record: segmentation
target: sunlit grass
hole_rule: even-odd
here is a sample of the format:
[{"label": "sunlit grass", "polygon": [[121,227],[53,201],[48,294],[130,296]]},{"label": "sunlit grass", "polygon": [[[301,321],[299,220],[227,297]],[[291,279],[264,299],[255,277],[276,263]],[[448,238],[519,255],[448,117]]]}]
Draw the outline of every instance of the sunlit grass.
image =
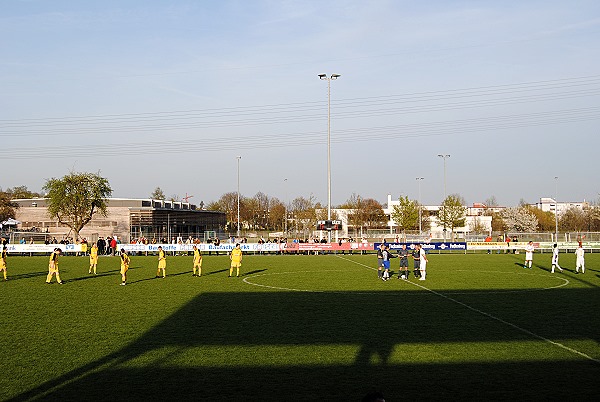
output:
[{"label": "sunlit grass", "polygon": [[[565,273],[549,274],[550,256],[536,254],[533,271],[522,268],[519,255],[430,255],[426,281],[396,279],[398,259],[393,260],[394,278],[386,282],[377,279],[375,255],[303,256],[291,255],[245,256],[241,278],[228,278],[228,256],[205,256],[202,278],[191,277],[191,256],[168,257],[167,279],[156,279],[156,257],[133,256],[127,286],[120,286],[118,257],[101,257],[97,276],[89,275],[87,257],[61,257],[60,264],[64,285],[46,285],[47,257],[8,257],[9,281],[0,283],[1,318],[0,335],[0,399],[43,397],[61,400],[85,388],[88,400],[118,398],[123,375],[131,387],[126,399],[145,399],[149,392],[188,392],[178,380],[194,373],[203,377],[202,392],[194,389],[194,396],[218,398],[231,373],[245,386],[228,390],[227,398],[277,400],[260,392],[273,377],[287,380],[277,386],[292,400],[314,400],[314,392],[328,393],[333,400],[357,399],[372,386],[388,390],[385,394],[437,398],[445,393],[444,366],[461,371],[484,370],[493,385],[493,394],[499,396],[508,370],[537,380],[538,395],[554,395],[551,382],[528,371],[532,364],[552,370],[581,369],[577,387],[570,390],[573,395],[587,395],[600,366],[599,332],[600,282],[597,253],[586,257],[586,275],[573,274],[574,256],[560,256]],[[426,366],[438,382],[421,391],[388,383],[379,370],[422,370]],[[172,383],[152,391],[143,379],[163,369]],[[518,393],[513,386],[505,396]],[[470,380],[463,387],[474,387]]]}]

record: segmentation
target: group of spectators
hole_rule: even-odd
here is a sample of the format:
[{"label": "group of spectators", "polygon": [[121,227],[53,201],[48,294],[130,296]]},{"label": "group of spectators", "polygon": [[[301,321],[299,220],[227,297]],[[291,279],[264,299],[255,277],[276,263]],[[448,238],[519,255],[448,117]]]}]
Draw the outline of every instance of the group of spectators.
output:
[{"label": "group of spectators", "polygon": [[[96,243],[98,250],[98,255],[110,255],[114,256],[117,251],[118,247],[120,243],[116,236],[113,237],[109,236],[105,237],[107,238],[99,237]],[[82,243],[87,241],[84,239]]]}]

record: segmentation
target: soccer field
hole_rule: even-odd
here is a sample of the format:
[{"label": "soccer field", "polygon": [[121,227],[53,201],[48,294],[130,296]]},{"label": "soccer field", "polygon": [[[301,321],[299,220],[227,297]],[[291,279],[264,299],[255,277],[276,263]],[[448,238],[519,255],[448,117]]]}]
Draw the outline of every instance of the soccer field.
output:
[{"label": "soccer field", "polygon": [[[0,283],[1,320],[0,333],[0,400],[233,400],[272,401],[318,400],[359,401],[372,388],[383,392],[387,401],[419,399],[516,400],[594,400],[600,392],[600,254],[586,254],[586,274],[574,275],[574,255],[560,254],[565,273],[550,274],[550,255],[535,254],[533,270],[522,268],[523,255],[430,254],[426,281],[392,279],[386,282],[377,279],[375,255],[330,255],[313,256],[293,255],[244,255],[241,278],[228,278],[229,262],[228,256],[204,256],[202,277],[191,276],[192,257],[168,256],[167,278],[155,279],[157,257],[133,256],[127,286],[120,286],[119,257],[100,257],[97,276],[89,275],[87,257],[60,257],[62,284],[45,285],[48,257],[8,257],[9,281]],[[397,273],[398,258],[393,260],[393,272]]]}]

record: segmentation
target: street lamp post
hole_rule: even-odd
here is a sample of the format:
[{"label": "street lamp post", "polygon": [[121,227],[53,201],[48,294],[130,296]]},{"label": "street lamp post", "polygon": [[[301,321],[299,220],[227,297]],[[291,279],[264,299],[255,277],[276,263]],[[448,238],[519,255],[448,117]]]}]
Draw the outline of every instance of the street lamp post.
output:
[{"label": "street lamp post", "polygon": [[240,164],[241,156],[236,156],[237,162],[237,236],[239,239],[240,235]]},{"label": "street lamp post", "polygon": [[[319,74],[319,79],[328,81],[328,121],[327,144],[327,172],[328,194],[328,220],[331,220],[331,107],[330,109],[331,103],[331,81],[336,79],[341,76],[338,74],[332,74],[328,77],[327,74]],[[328,231],[328,241],[331,242],[331,231]]]},{"label": "street lamp post", "polygon": [[558,180],[559,176],[554,176],[555,182],[555,242],[558,243]]},{"label": "street lamp post", "polygon": [[416,180],[418,183],[418,192],[419,212],[419,235],[421,235],[422,231],[422,215],[421,196],[421,181],[425,179],[422,177],[417,177]]},{"label": "street lamp post", "polygon": [[[446,172],[446,159],[450,157],[450,155],[448,154],[438,154],[438,157],[440,157],[443,159],[444,173],[444,197],[443,201],[445,201],[447,196],[447,191]],[[446,229],[445,218],[444,220],[444,228],[443,232],[444,236],[444,243],[446,240]]]},{"label": "street lamp post", "polygon": [[285,234],[287,238],[287,233],[288,229],[287,224],[287,202],[288,196],[287,183],[288,179],[286,178],[284,178],[285,190],[286,194],[284,204],[284,220]]}]

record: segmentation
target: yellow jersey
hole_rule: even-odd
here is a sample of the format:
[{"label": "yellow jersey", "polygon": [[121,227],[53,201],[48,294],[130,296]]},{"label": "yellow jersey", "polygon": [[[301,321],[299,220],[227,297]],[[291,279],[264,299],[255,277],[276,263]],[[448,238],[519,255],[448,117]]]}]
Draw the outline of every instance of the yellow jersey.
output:
[{"label": "yellow jersey", "polygon": [[55,251],[53,251],[50,256],[49,261],[49,268],[57,270],[58,268],[58,253]]},{"label": "yellow jersey", "polygon": [[198,264],[200,263],[202,259],[202,254],[201,256],[200,250],[196,250],[198,249],[194,250],[194,254],[193,258],[194,264]]},{"label": "yellow jersey", "polygon": [[166,268],[166,254],[164,250],[160,250],[158,253],[158,268],[160,269],[162,268]]},{"label": "yellow jersey", "polygon": [[128,255],[126,253],[122,253],[121,256],[121,267],[128,267],[130,263],[130,259]]},{"label": "yellow jersey", "polygon": [[234,263],[240,263],[242,259],[242,250],[238,248],[234,248],[231,252],[231,261]]}]

